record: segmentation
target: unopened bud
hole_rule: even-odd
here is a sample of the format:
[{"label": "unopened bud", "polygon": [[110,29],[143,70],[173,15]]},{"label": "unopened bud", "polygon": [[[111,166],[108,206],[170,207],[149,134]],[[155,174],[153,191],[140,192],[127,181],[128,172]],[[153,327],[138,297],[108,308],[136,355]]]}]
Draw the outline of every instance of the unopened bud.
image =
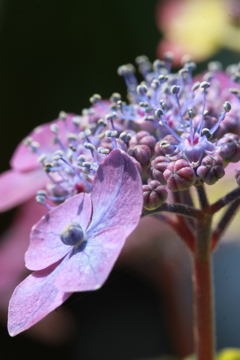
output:
[{"label": "unopened bud", "polygon": [[155,151],[156,155],[160,156],[164,156],[172,154],[176,149],[175,145],[179,144],[179,141],[172,135],[166,135],[163,139],[156,143],[155,147]]},{"label": "unopened bud", "polygon": [[218,180],[224,176],[225,172],[223,166],[223,162],[220,156],[212,156],[206,155],[203,159],[200,166],[197,169],[197,175],[201,177],[204,182],[209,185],[211,185],[215,184]]},{"label": "unopened bud", "polygon": [[239,161],[240,159],[240,140],[238,135],[230,133],[227,133],[219,140],[217,144],[220,148],[219,155],[226,161],[235,163]]},{"label": "unopened bud", "polygon": [[136,159],[142,166],[146,165],[149,161],[151,157],[151,149],[146,145],[137,145],[133,147],[130,147],[128,150],[128,154]]},{"label": "unopened bud", "polygon": [[167,183],[163,175],[163,173],[167,168],[167,167],[170,162],[171,161],[167,158],[163,156],[159,156],[152,161],[151,160],[151,165],[149,169],[148,168],[148,173],[151,178],[158,181],[162,184],[164,185]]},{"label": "unopened bud", "polygon": [[167,199],[168,194],[167,191],[164,186],[162,186],[159,182],[155,180],[151,180],[147,185],[143,185],[143,190],[144,208],[148,210],[154,210],[160,206],[161,206],[163,202]]},{"label": "unopened bud", "polygon": [[195,175],[194,171],[190,165],[186,160],[181,159],[176,161],[168,163],[167,169],[164,171],[163,175],[167,183],[169,189],[174,192],[177,191],[181,191],[189,189],[194,183],[195,181]]},{"label": "unopened bud", "polygon": [[161,206],[164,201],[166,200],[168,195],[167,191],[164,186],[162,186],[159,182],[155,180],[151,180],[147,185],[143,185],[143,207],[148,210],[154,210]]}]

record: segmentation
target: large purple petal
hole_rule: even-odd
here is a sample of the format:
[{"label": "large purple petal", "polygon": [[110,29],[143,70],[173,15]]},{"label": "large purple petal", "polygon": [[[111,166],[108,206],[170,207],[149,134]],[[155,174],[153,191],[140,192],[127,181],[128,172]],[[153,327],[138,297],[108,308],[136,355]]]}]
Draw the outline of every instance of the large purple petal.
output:
[{"label": "large purple petal", "polygon": [[57,275],[64,263],[64,260],[61,264],[53,265],[46,269],[41,271],[35,272],[26,278],[23,282],[18,285],[13,294],[9,304],[9,309],[8,328],[10,336],[14,336],[30,327],[39,321],[52,311],[62,304],[71,294],[59,290],[54,286],[54,282]]},{"label": "large purple petal", "polygon": [[22,203],[28,200],[36,195],[36,191],[44,187],[46,183],[46,175],[41,169],[37,169],[32,171],[22,173],[17,171],[11,170],[5,172],[0,175],[0,212],[5,211]]},{"label": "large purple petal", "polygon": [[26,266],[31,270],[40,270],[45,268],[61,259],[70,251],[72,247],[64,244],[60,239],[60,235],[68,223],[74,222],[78,222],[85,231],[89,224],[92,213],[92,207],[91,200],[88,194],[84,193],[81,193],[69,199],[41,218],[41,219],[32,229],[30,236],[30,245],[25,256]]},{"label": "large purple petal", "polygon": [[56,278],[55,285],[59,290],[70,292],[95,290],[101,287],[107,278],[115,262],[118,257],[125,242],[126,236],[123,228],[115,227],[103,230],[93,238],[89,238],[86,246],[84,250],[73,255],[64,265]]},{"label": "large purple petal", "polygon": [[95,177],[91,196],[93,205],[93,216],[89,231],[94,232],[98,232],[108,227],[123,226],[127,236],[133,231],[137,224],[141,215],[143,198],[142,191],[142,184],[140,176],[136,167],[128,155],[115,148],[112,152],[100,166]]}]

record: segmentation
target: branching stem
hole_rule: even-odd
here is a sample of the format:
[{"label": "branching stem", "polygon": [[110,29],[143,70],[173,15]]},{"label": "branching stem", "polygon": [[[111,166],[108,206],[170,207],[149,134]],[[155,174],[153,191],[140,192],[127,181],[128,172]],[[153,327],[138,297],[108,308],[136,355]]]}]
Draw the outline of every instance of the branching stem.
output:
[{"label": "branching stem", "polygon": [[199,210],[187,205],[176,203],[164,202],[161,206],[154,210],[144,210],[143,215],[144,216],[154,214],[165,211],[168,212],[173,213],[184,216],[192,218],[200,219],[202,216],[202,212]]},{"label": "branching stem", "polygon": [[211,206],[211,213],[213,214],[220,210],[222,208],[227,205],[233,201],[238,199],[240,196],[240,187],[235,189],[223,197],[213,204]]},{"label": "branching stem", "polygon": [[232,220],[238,209],[240,205],[240,199],[237,199],[237,200],[231,203],[228,208],[225,212],[214,230],[212,234],[211,245],[211,251],[213,251],[216,247],[219,242],[221,237],[228,226]]}]

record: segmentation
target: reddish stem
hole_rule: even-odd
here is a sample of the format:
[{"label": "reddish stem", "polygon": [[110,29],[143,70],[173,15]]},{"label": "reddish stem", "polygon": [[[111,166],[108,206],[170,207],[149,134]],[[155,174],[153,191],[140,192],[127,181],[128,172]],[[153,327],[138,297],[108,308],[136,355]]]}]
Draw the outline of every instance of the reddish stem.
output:
[{"label": "reddish stem", "polygon": [[211,260],[210,242],[211,236],[211,215],[206,212],[203,220],[197,222],[196,244],[194,253],[192,257],[193,283],[194,307],[194,332],[195,352],[198,360],[214,360],[214,349],[215,345],[214,330],[213,298],[213,290]]},{"label": "reddish stem", "polygon": [[214,360],[214,335],[213,314],[212,291],[211,262],[210,258],[204,261],[199,259],[193,258],[193,275],[194,297],[194,331],[195,351],[198,360]]}]

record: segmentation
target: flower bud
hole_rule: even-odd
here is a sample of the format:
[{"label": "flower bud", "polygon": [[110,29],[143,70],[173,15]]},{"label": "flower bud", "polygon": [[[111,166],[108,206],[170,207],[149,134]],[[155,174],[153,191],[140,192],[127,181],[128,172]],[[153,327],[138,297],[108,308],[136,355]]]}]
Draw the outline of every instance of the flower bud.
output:
[{"label": "flower bud", "polygon": [[153,180],[154,181],[150,181],[147,185],[143,185],[143,190],[144,208],[148,210],[153,210],[157,208],[166,200],[168,195],[167,191],[164,186],[161,185],[159,181]]},{"label": "flower bud", "polygon": [[239,161],[240,159],[240,145],[239,136],[235,134],[227,133],[218,141],[217,145],[220,146],[220,151],[219,153],[222,158],[227,161],[235,163]]},{"label": "flower bud", "polygon": [[212,156],[208,155],[203,158],[203,159],[200,166],[198,167],[197,171],[197,175],[198,175],[202,178],[205,183],[209,185],[213,185],[215,183],[221,178],[224,176],[225,172],[223,166],[223,162],[220,156]]},{"label": "flower bud", "polygon": [[220,125],[218,130],[216,131],[219,138],[226,134],[227,133],[237,133],[239,124],[238,123],[238,117],[233,113],[234,114],[230,113],[226,114],[225,118]]},{"label": "flower bud", "polygon": [[167,183],[169,189],[174,192],[177,191],[181,191],[189,189],[194,183],[195,181],[195,174],[193,169],[192,168],[186,160],[181,159],[176,161],[168,163],[167,169],[164,171],[163,175]]},{"label": "flower bud", "polygon": [[146,145],[137,145],[133,147],[130,147],[128,150],[128,155],[132,156],[133,157],[143,166],[147,164],[150,160],[151,156],[151,152],[150,148]]},{"label": "flower bud", "polygon": [[174,145],[180,144],[179,143],[179,141],[172,135],[166,135],[162,140],[156,143],[155,147],[155,151],[156,155],[163,156],[165,156],[173,153],[175,150],[176,149]]},{"label": "flower bud", "polygon": [[170,161],[169,159],[163,156],[160,156],[151,161],[151,165],[149,169],[148,168],[148,173],[151,178],[155,180],[160,181],[160,183],[164,185],[167,183],[163,175],[163,173],[167,168],[168,165]]},{"label": "flower bud", "polygon": [[146,131],[140,131],[140,132],[135,135],[137,136],[133,136],[130,141],[130,146],[137,145],[147,145],[151,150],[153,152],[156,142],[156,138],[155,140],[154,136],[150,135],[150,133]]}]

